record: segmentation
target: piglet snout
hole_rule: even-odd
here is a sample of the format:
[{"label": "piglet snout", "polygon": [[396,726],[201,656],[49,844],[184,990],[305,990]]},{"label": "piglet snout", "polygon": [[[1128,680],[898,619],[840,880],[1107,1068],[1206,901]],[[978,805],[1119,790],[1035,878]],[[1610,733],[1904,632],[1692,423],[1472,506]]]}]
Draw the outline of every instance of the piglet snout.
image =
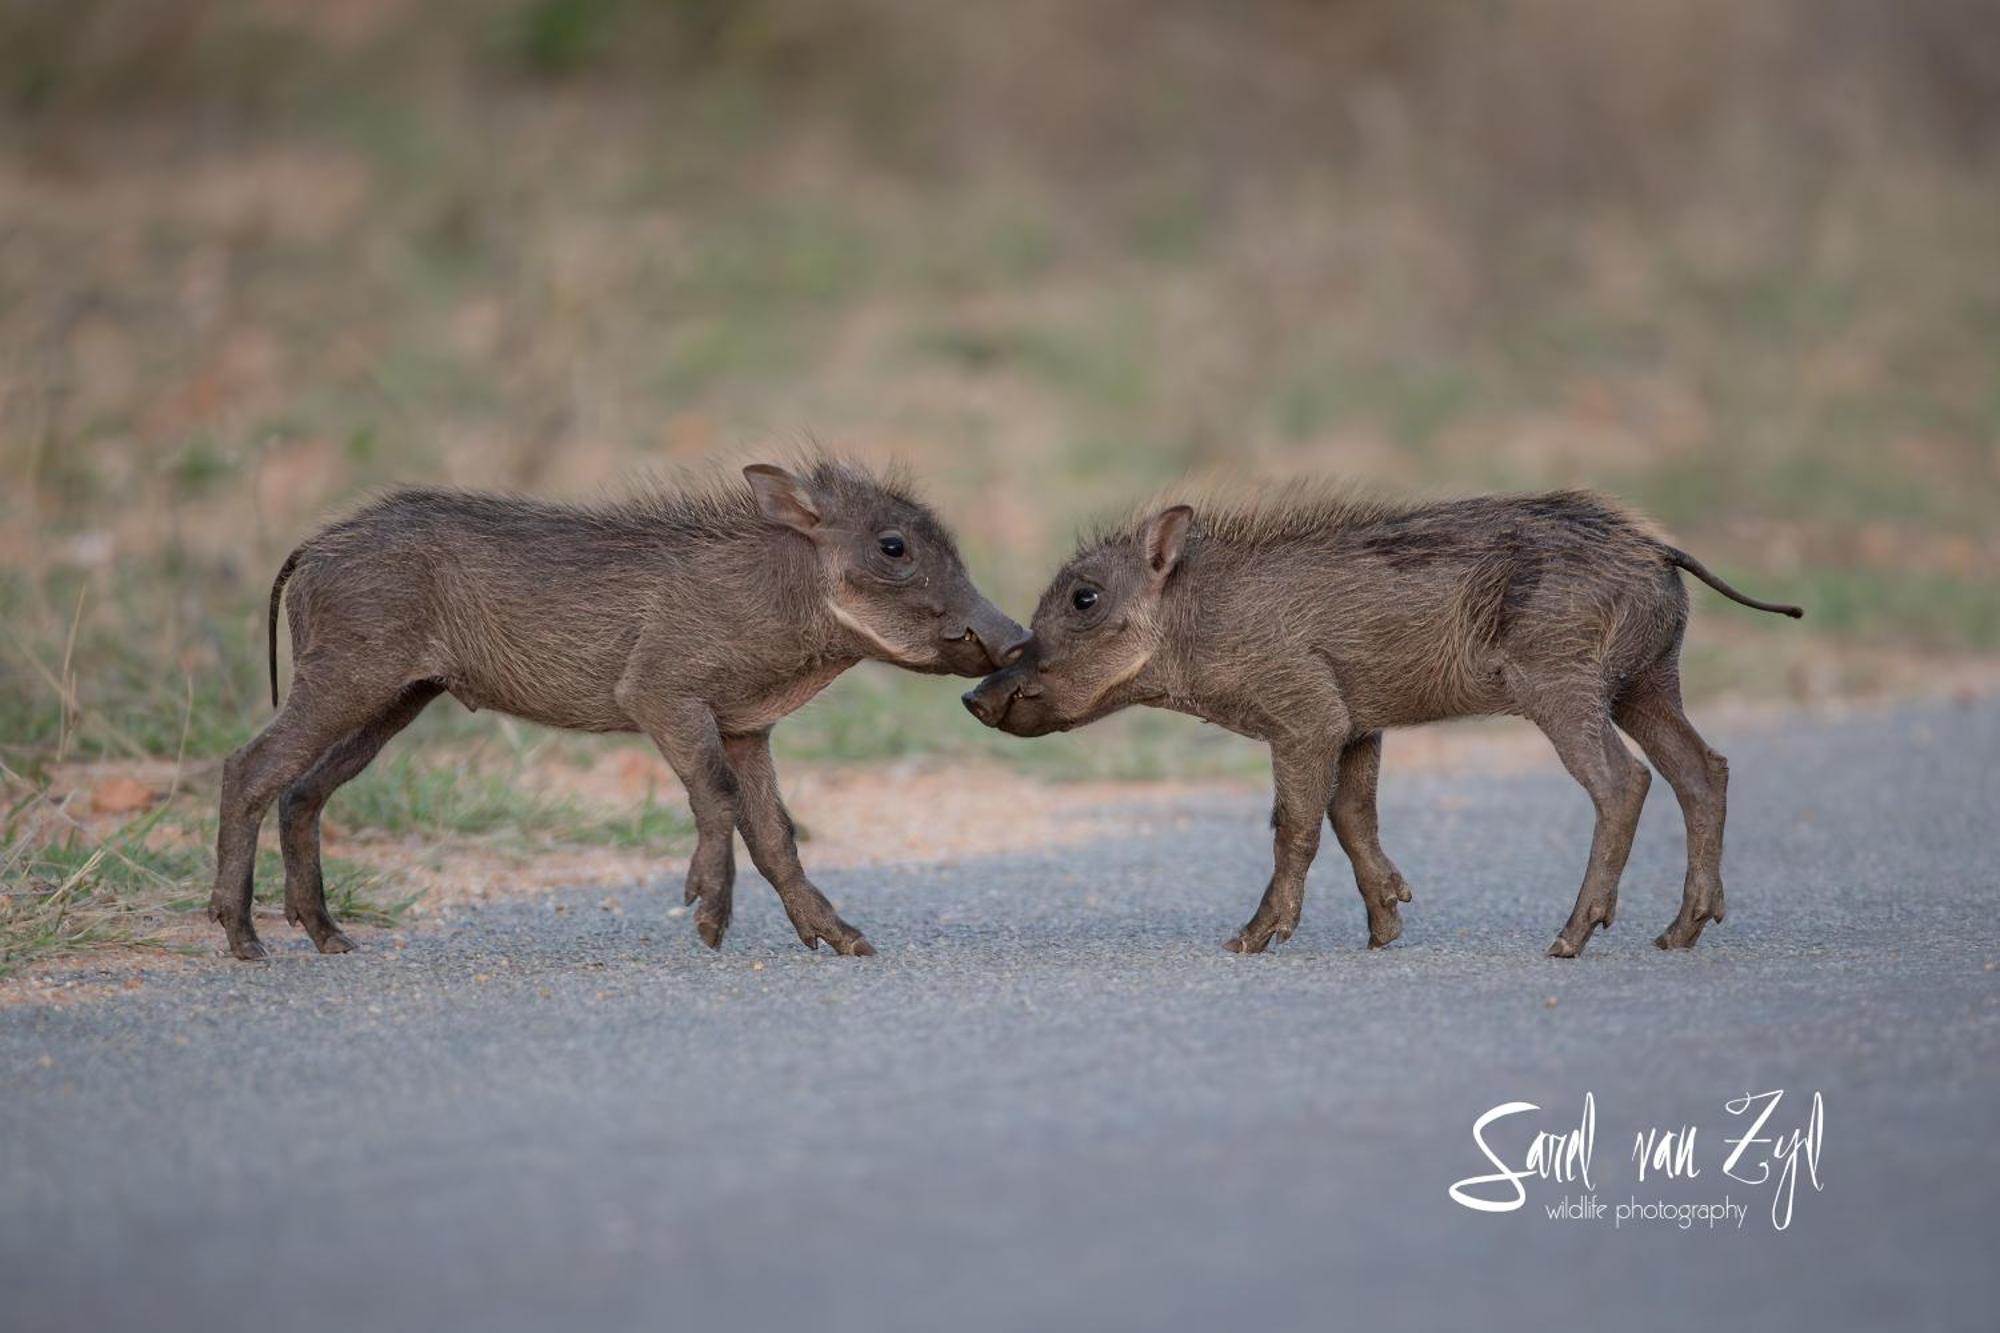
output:
[{"label": "piglet snout", "polygon": [[969,712],[983,724],[990,727],[998,726],[1020,691],[1018,676],[1013,671],[1002,671],[996,673],[962,695],[962,701]]},{"label": "piglet snout", "polygon": [[982,614],[973,619],[970,629],[995,670],[1010,666],[1024,654],[1032,642],[1031,632],[989,605],[981,608]]}]

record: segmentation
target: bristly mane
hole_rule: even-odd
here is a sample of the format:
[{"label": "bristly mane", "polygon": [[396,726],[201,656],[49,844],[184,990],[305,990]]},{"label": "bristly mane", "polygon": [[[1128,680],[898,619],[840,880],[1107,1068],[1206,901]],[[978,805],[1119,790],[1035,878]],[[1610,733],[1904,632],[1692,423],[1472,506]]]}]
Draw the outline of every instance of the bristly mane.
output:
[{"label": "bristly mane", "polygon": [[1659,541],[1652,522],[1604,494],[1582,490],[1423,499],[1392,499],[1345,482],[1318,479],[1247,484],[1177,485],[1162,492],[1118,521],[1087,534],[1079,544],[1077,555],[1102,546],[1136,541],[1148,520],[1168,506],[1187,503],[1194,511],[1194,532],[1229,546],[1260,547],[1325,537],[1328,533],[1361,531],[1382,524],[1451,519],[1456,513],[1527,501],[1541,508],[1600,515],[1604,521],[1627,524]]},{"label": "bristly mane", "polygon": [[[754,505],[747,487],[735,465],[706,463],[675,466],[669,470],[647,469],[621,493],[581,507],[616,517],[639,514],[686,519],[703,515],[720,522],[729,522]],[[815,490],[837,493],[858,489],[872,490],[929,513],[929,507],[917,497],[909,470],[900,461],[879,469],[813,447],[785,451],[776,461]]]},{"label": "bristly mane", "polygon": [[[540,519],[558,525],[582,525],[619,533],[647,527],[664,527],[685,533],[727,535],[757,524],[755,500],[736,467],[710,463],[647,469],[591,498],[562,501],[515,491],[435,485],[395,486],[372,494],[350,517],[389,502],[418,512],[435,507],[459,513],[489,505],[516,523]],[[879,470],[814,449],[783,452],[781,464],[818,492],[837,494],[872,491],[917,510],[935,523],[935,515],[915,494],[907,469],[898,464]]]},{"label": "bristly mane", "polygon": [[1282,543],[1338,529],[1367,526],[1423,507],[1422,502],[1387,499],[1348,483],[1320,479],[1281,483],[1183,483],[1165,489],[1118,521],[1088,532],[1079,543],[1078,554],[1105,545],[1136,541],[1148,520],[1164,508],[1183,503],[1194,509],[1196,531],[1226,544],[1252,546]]}]

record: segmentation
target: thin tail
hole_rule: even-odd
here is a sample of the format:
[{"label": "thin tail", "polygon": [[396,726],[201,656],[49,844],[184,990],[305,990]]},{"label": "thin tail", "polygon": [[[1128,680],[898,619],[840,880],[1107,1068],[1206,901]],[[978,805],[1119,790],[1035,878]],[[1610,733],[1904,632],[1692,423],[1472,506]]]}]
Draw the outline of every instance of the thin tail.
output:
[{"label": "thin tail", "polygon": [[1804,613],[1801,607],[1764,601],[1744,594],[1711,572],[1696,558],[1681,550],[1668,546],[1664,550],[1671,563],[1687,571],[1723,595],[1739,603],[1762,611],[1784,615],[1795,619],[1802,618]]},{"label": "thin tail", "polygon": [[281,608],[282,590],[299,562],[301,551],[296,549],[286,558],[277,574],[270,595],[268,621],[268,640],[269,668],[272,704],[275,709],[279,704],[279,695],[277,657],[278,616]]}]

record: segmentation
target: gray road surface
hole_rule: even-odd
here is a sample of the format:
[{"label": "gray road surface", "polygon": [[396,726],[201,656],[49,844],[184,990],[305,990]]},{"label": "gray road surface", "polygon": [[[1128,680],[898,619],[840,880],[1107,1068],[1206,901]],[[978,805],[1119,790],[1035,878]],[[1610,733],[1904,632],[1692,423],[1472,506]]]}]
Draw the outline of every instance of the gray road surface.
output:
[{"label": "gray road surface", "polygon": [[[1364,953],[1362,908],[1330,837],[1300,935],[1272,956],[1239,960],[1217,946],[1249,912],[1268,868],[1264,802],[1249,796],[1187,805],[1096,846],[821,879],[882,952],[871,961],[805,954],[753,876],[725,953],[703,952],[663,892],[608,915],[591,895],[489,908],[412,936],[408,949],[321,960],[283,928],[270,965],[203,964],[92,1004],[0,1011],[0,1324],[9,1329],[1322,1328],[1994,1328],[2000,1285],[2000,930],[1995,921],[2000,705],[1982,702],[1717,738],[1734,760],[1726,921],[1690,957],[1651,948],[1680,891],[1679,812],[1657,784],[1625,885],[1618,927],[1572,964],[1541,956],[1569,908],[1588,838],[1588,802],[1559,774],[1478,779],[1397,775],[1391,737],[1383,803],[1385,841],[1417,888],[1399,947]],[[1597,1107],[1591,1183],[1600,1202],[1745,1203],[1743,1224],[1550,1220],[1546,1208],[1583,1187],[1531,1178],[1521,1211],[1478,1214],[1449,1200],[1449,1184],[1492,1169],[1472,1148],[1473,1118],[1503,1101],[1540,1105],[1489,1132],[1516,1165],[1533,1130],[1575,1128],[1587,1091]],[[1772,1189],[1725,1175],[1730,1097],[1784,1089],[1765,1134],[1797,1129],[1824,1094],[1818,1192],[1801,1182],[1789,1230],[1772,1227]],[[1629,1155],[1641,1128],[1697,1125],[1694,1179],[1639,1182]]]}]

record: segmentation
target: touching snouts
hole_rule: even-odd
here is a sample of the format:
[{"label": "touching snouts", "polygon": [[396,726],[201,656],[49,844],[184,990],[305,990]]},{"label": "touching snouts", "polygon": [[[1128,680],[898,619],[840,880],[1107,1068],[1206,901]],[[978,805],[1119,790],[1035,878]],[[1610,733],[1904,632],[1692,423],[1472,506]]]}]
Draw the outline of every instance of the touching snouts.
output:
[{"label": "touching snouts", "polygon": [[989,624],[974,626],[974,633],[996,669],[1009,667],[1019,660],[1027,650],[1032,638],[1031,632],[997,611]]},{"label": "touching snouts", "polygon": [[955,637],[968,642],[963,646],[970,648],[975,645],[984,662],[969,654],[953,660],[953,668],[966,675],[979,675],[1006,668],[1021,658],[1031,642],[1031,632],[988,604],[979,607],[968,617],[961,634]]},{"label": "touching snouts", "polygon": [[1027,644],[1015,646],[1009,657],[1009,665],[987,677],[976,686],[962,695],[962,701],[969,712],[983,724],[990,727],[998,727],[1016,698],[1024,692],[1030,673],[1023,669],[1025,662],[1023,657]]}]

